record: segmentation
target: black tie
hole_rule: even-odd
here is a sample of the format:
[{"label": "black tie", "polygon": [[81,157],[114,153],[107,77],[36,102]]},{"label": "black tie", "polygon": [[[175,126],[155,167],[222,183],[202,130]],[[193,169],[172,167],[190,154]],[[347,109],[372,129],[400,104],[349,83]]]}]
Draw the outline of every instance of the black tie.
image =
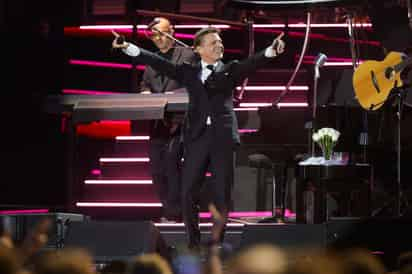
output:
[{"label": "black tie", "polygon": [[205,86],[210,89],[210,88],[214,88],[215,86],[214,79],[215,81],[214,77],[215,67],[212,65],[208,65],[205,67],[211,71],[211,73],[207,78],[205,81]]},{"label": "black tie", "polygon": [[211,70],[212,74],[215,70],[215,69],[213,65],[207,65],[206,68],[210,70]]}]

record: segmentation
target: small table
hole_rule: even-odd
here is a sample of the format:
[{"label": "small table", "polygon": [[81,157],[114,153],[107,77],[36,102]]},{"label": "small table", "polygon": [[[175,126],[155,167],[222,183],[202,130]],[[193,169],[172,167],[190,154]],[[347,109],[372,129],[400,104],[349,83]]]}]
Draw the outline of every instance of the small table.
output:
[{"label": "small table", "polygon": [[298,223],[307,223],[307,219],[305,215],[304,195],[306,195],[305,191],[313,191],[314,196],[313,215],[313,223],[323,223],[329,220],[327,197],[329,195],[336,195],[340,198],[338,203],[339,217],[370,216],[371,210],[371,195],[373,183],[373,167],[369,164],[352,164],[348,165],[315,165],[297,166],[296,187],[296,219]]}]

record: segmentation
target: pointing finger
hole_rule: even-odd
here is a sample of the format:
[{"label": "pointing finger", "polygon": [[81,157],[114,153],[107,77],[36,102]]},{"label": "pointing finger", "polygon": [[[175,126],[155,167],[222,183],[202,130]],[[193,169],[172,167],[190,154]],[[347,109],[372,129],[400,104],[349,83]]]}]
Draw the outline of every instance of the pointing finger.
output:
[{"label": "pointing finger", "polygon": [[277,40],[281,40],[283,38],[284,34],[284,32],[282,32],[274,39]]},{"label": "pointing finger", "polygon": [[120,36],[116,31],[112,30],[111,29],[112,34],[117,38]]}]

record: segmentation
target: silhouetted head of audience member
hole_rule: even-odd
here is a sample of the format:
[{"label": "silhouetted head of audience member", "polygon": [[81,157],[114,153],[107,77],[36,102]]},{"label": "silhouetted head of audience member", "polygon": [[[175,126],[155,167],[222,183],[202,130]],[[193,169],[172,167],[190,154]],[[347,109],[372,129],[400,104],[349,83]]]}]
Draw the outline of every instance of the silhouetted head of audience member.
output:
[{"label": "silhouetted head of audience member", "polygon": [[13,249],[10,248],[5,246],[0,246],[0,273],[5,274],[17,274],[20,270],[20,264],[18,259]]},{"label": "silhouetted head of audience member", "polygon": [[398,258],[398,269],[400,274],[411,274],[412,272],[412,251],[408,251],[401,254],[400,255]]},{"label": "silhouetted head of audience member", "polygon": [[137,256],[131,261],[129,269],[128,274],[172,274],[172,270],[170,265],[168,261],[160,255],[155,253],[145,254]]},{"label": "silhouetted head of audience member", "polygon": [[46,252],[40,255],[39,256],[34,264],[34,273],[39,274],[96,274],[96,272],[92,256],[88,251],[80,248],[65,248],[65,249]]},{"label": "silhouetted head of audience member", "polygon": [[273,245],[267,244],[257,244],[259,245],[252,246],[240,252],[233,257],[228,259],[227,268],[227,273],[232,274],[280,274],[285,272],[287,265],[287,259],[286,255],[283,250]]},{"label": "silhouetted head of audience member", "polygon": [[383,263],[379,259],[379,258],[372,254],[369,250],[361,249],[350,249],[341,253],[340,256],[344,273],[345,274],[383,274],[387,272]]},{"label": "silhouetted head of audience member", "polygon": [[323,250],[315,248],[300,248],[297,250],[288,250],[288,254],[289,262],[287,269],[286,274],[343,274],[341,264],[338,257],[334,252],[327,250]]}]

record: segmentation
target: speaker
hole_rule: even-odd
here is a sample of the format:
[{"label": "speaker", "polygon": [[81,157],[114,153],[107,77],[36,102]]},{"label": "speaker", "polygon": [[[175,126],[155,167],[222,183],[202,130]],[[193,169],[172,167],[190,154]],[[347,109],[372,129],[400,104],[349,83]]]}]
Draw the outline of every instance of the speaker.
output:
[{"label": "speaker", "polygon": [[298,249],[307,248],[326,249],[338,251],[360,248],[369,250],[372,253],[377,255],[388,269],[396,267],[397,261],[399,255],[410,250],[412,243],[411,230],[412,232],[412,219],[408,217],[396,218],[348,218],[332,218],[327,222],[320,224],[254,224],[245,226],[239,248],[243,249],[253,245],[264,243],[269,243],[287,249]]},{"label": "speaker", "polygon": [[126,221],[91,221],[89,222],[79,223],[73,224],[69,227],[65,242],[65,248],[70,247],[75,247],[87,249],[93,256],[96,262],[108,262],[114,260],[128,260],[137,255],[156,252],[165,257],[168,258],[167,246],[159,231],[151,221],[132,222]]},{"label": "speaker", "polygon": [[270,243],[282,248],[320,248],[325,246],[326,242],[325,232],[326,228],[321,224],[253,224],[244,226],[244,230],[240,244],[240,248],[242,249],[252,245]]},{"label": "speaker", "polygon": [[63,245],[67,228],[72,224],[84,222],[88,217],[81,214],[65,213],[33,213],[31,214],[8,214],[0,216],[0,221],[2,230],[7,231],[11,234],[14,242],[19,243],[23,241],[28,234],[33,230],[37,223],[44,219],[48,219],[52,222],[48,232],[48,242],[45,247],[46,249],[53,248],[59,248]]}]

